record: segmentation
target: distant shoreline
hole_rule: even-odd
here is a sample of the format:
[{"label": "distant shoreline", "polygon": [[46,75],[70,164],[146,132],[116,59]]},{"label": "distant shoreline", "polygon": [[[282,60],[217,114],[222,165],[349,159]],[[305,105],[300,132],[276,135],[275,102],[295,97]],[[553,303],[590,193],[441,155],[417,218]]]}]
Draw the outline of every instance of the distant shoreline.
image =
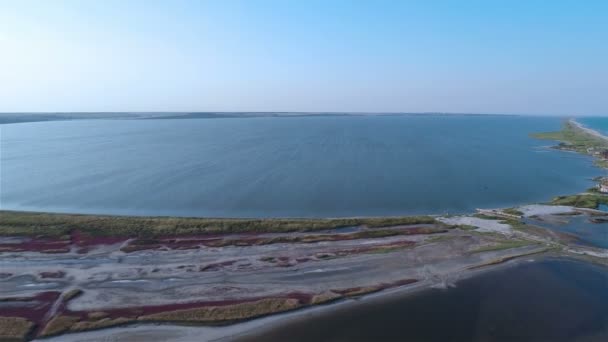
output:
[{"label": "distant shoreline", "polygon": [[6,112],[0,113],[0,125],[5,124],[27,123],[32,122],[62,121],[83,120],[124,120],[177,119],[206,119],[251,118],[272,117],[279,118],[310,117],[344,117],[367,116],[478,116],[499,116],[503,117],[516,116],[523,116],[518,114],[490,114],[468,113],[453,113],[431,112],[416,113],[398,112],[254,112],[217,112],[212,111],[208,112],[63,112],[15,113]]}]

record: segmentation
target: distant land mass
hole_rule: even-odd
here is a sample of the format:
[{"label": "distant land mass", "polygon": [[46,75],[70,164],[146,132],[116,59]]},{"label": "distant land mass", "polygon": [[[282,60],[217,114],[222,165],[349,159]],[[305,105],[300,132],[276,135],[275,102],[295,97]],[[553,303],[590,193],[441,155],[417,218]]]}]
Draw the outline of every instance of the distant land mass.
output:
[{"label": "distant land mass", "polygon": [[201,119],[224,118],[245,118],[268,117],[296,117],[319,116],[367,116],[371,115],[382,116],[416,116],[431,115],[436,116],[447,115],[482,116],[519,116],[514,114],[490,114],[468,113],[450,113],[434,112],[412,113],[355,112],[64,112],[30,113],[25,112],[19,113],[7,113],[0,113],[0,124],[22,123],[29,122],[102,119]]}]

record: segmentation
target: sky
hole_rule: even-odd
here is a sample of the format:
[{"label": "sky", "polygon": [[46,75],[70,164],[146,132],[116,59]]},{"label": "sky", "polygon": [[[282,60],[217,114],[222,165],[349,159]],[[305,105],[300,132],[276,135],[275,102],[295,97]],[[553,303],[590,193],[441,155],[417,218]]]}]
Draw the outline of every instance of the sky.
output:
[{"label": "sky", "polygon": [[0,0],[0,112],[160,111],[434,112],[526,114],[547,115],[608,115],[608,1],[522,0],[500,1],[420,1],[294,0],[140,1],[134,0],[62,1]]}]

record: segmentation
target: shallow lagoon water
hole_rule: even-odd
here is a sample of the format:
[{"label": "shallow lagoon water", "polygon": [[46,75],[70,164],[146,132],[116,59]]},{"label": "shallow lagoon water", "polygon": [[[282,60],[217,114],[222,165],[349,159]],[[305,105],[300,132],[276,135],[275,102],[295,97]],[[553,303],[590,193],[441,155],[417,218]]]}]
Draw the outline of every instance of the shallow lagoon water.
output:
[{"label": "shallow lagoon water", "polygon": [[567,223],[548,223],[543,221],[539,221],[532,218],[527,220],[528,223],[535,224],[554,230],[571,234],[577,237],[579,243],[595,247],[604,248],[608,248],[608,223],[593,223],[589,221],[589,217],[585,215],[579,215],[581,216],[565,217],[568,221]]},{"label": "shallow lagoon water", "polygon": [[241,338],[239,342],[262,341],[463,341],[608,341],[608,271],[606,267],[562,259],[549,259],[540,262],[524,263],[487,273],[458,282],[454,288],[425,290],[420,293],[363,301],[358,305],[305,317],[262,334]]},{"label": "shallow lagoon water", "polygon": [[478,207],[489,208],[550,200],[552,196],[580,191],[592,185],[590,179],[600,173],[586,156],[547,149],[551,143],[530,138],[528,133],[560,129],[559,118],[479,116],[347,116],[333,117],[131,120],[94,120],[43,122],[1,125],[1,181],[0,202],[2,209],[117,214],[231,217],[319,217],[457,213],[471,211]]}]

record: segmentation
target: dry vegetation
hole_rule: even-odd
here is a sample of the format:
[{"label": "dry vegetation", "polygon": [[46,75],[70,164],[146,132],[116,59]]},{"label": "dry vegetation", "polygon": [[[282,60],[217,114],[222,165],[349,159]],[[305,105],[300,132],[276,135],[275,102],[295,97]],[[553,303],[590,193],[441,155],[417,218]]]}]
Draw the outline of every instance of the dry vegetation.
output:
[{"label": "dry vegetation", "polygon": [[382,290],[382,286],[369,286],[365,287],[359,287],[341,290],[334,290],[337,292],[341,294],[346,297],[353,297],[360,296],[368,294]]},{"label": "dry vegetation", "polygon": [[25,339],[29,332],[32,328],[34,324],[26,319],[19,317],[0,317],[0,341],[20,341]]},{"label": "dry vegetation", "polygon": [[339,294],[331,291],[327,291],[322,293],[315,295],[311,298],[311,305],[316,305],[331,302],[338,299],[342,298],[342,295]]},{"label": "dry vegetation", "polygon": [[131,322],[133,321],[133,319],[124,317],[120,317],[116,318],[106,318],[98,319],[87,321],[80,321],[75,323],[70,327],[70,331],[76,332],[79,331],[98,329],[114,326]]},{"label": "dry vegetation", "polygon": [[198,308],[178,310],[147,315],[139,317],[139,320],[150,321],[192,322],[207,323],[227,322],[247,319],[251,318],[295,309],[301,306],[298,300],[294,298],[265,298],[257,301],[230,305],[218,306],[213,306]]},{"label": "dry vegetation", "polygon": [[42,336],[47,336],[56,335],[67,331],[71,328],[73,324],[79,321],[79,316],[60,315],[52,318],[46,325],[42,331],[39,335]]}]

